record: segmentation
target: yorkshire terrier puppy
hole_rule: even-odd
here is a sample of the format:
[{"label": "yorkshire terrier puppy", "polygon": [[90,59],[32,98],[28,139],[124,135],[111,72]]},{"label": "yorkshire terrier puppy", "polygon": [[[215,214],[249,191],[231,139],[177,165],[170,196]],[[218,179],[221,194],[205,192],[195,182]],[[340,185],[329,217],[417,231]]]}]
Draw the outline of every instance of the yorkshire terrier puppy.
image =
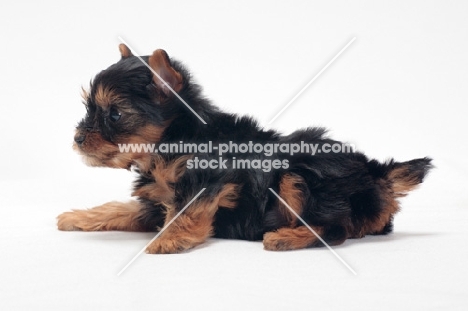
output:
[{"label": "yorkshire terrier puppy", "polygon": [[[193,82],[189,73],[179,62],[169,58],[165,50],[157,50],[150,56],[141,57],[148,66],[130,52],[127,46],[120,44],[121,59],[97,75],[92,81],[89,92],[83,92],[87,113],[77,126],[73,148],[81,154],[88,165],[128,169],[133,168],[137,175],[132,195],[137,199],[126,203],[112,202],[86,210],[76,210],[58,215],[58,229],[63,230],[101,231],[110,230],[137,231],[164,231],[147,249],[147,253],[178,253],[192,248],[204,242],[210,237],[251,240],[262,240],[266,250],[290,250],[323,245],[316,235],[304,225],[303,220],[329,245],[338,245],[349,239],[392,232],[393,217],[400,209],[398,199],[420,184],[431,167],[431,159],[424,158],[403,162],[389,161],[382,164],[358,152],[325,152],[327,147],[342,143],[327,138],[323,128],[308,128],[286,135],[270,130],[264,130],[251,118],[222,112],[202,96],[200,87]],[[276,152],[244,152],[235,148],[222,154],[215,147],[208,151],[196,150],[194,146],[208,143],[212,146],[241,145],[276,146]],[[144,152],[132,149],[122,151],[122,146],[176,146],[189,143],[193,148],[188,151],[182,147],[172,152]],[[315,146],[320,150],[313,155],[307,153],[279,152],[288,145]],[[185,206],[189,206],[179,216],[175,217]],[[285,205],[270,189],[285,201]]]}]

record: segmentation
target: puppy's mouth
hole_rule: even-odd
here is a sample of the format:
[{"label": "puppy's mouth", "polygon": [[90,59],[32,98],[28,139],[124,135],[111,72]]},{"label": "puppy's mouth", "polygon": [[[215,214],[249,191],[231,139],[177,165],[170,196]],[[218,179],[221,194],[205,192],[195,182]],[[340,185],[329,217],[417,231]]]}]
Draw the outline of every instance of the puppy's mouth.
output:
[{"label": "puppy's mouth", "polygon": [[152,160],[152,153],[130,150],[120,150],[120,144],[144,144],[155,143],[159,141],[165,128],[152,125],[148,125],[135,130],[135,134],[116,137],[112,142],[103,138],[99,132],[86,132],[81,129],[77,129],[73,149],[81,155],[82,155],[85,163],[90,166],[130,169],[134,165],[141,171],[149,171]]},{"label": "puppy's mouth", "polygon": [[147,168],[150,164],[150,159],[142,154],[126,153],[122,153],[117,150],[108,153],[100,152],[90,152],[82,149],[78,144],[74,143],[73,148],[77,153],[81,155],[83,160],[86,165],[93,167],[102,167],[117,168],[129,170],[133,167],[137,167],[141,170],[147,170]]}]

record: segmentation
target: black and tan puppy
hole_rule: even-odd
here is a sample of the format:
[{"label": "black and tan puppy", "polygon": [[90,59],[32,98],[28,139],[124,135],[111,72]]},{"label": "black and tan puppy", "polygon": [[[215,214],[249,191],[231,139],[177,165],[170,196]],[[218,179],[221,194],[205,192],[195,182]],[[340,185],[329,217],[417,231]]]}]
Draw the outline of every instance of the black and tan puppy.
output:
[{"label": "black and tan puppy", "polygon": [[[252,240],[263,240],[264,248],[270,250],[289,250],[323,245],[315,235],[291,212],[290,207],[330,245],[342,244],[347,238],[360,238],[368,234],[386,234],[392,230],[393,217],[399,210],[398,199],[421,183],[431,166],[429,158],[400,162],[379,163],[358,152],[318,152],[313,155],[309,153],[274,152],[270,154],[229,150],[221,158],[217,150],[206,151],[181,149],[175,152],[143,152],[131,149],[122,152],[122,146],[196,144],[255,144],[262,146],[301,144],[315,145],[318,149],[340,143],[327,138],[323,128],[307,128],[286,136],[271,130],[265,131],[252,119],[222,112],[212,105],[203,97],[199,86],[193,83],[190,75],[180,63],[169,58],[164,50],[156,50],[151,56],[141,57],[151,67],[152,71],[124,45],[120,45],[121,60],[95,76],[89,91],[84,94],[87,116],[77,125],[74,147],[89,165],[128,169],[133,168],[138,174],[133,193],[137,200],[126,203],[112,202],[87,210],[76,210],[58,215],[58,229],[63,230],[99,231],[103,230],[158,231],[171,221],[202,189],[207,188],[146,250],[150,253],[176,253],[195,247],[211,237]],[[288,204],[287,208],[269,189],[273,190]],[[218,165],[206,167],[193,165],[204,162]],[[185,106],[181,97],[198,116]],[[241,159],[244,166],[235,165]]]}]

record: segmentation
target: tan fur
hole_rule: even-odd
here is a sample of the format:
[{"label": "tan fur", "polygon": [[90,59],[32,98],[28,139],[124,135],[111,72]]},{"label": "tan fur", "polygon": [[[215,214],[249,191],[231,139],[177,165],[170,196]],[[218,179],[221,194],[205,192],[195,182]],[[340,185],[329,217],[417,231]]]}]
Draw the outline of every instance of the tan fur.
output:
[{"label": "tan fur", "polygon": [[401,197],[406,196],[408,192],[416,188],[420,184],[420,180],[418,179],[417,175],[410,173],[406,167],[397,168],[392,170],[388,175],[388,180],[392,185],[392,189],[396,197]]},{"label": "tan fur", "polygon": [[100,106],[104,109],[108,108],[110,105],[121,100],[121,99],[117,93],[116,93],[112,90],[101,85],[98,85],[95,92],[94,97],[94,101],[96,105]]},{"label": "tan fur", "polygon": [[[279,195],[299,216],[302,212],[303,204],[304,204],[303,195],[302,191],[296,186],[305,182],[301,177],[296,175],[287,174],[282,177],[279,186]],[[279,201],[278,201],[280,211],[282,214],[288,221],[291,227],[295,226],[297,222],[297,218],[289,209],[289,208]]]},{"label": "tan fur", "polygon": [[[182,213],[179,217],[175,219],[159,237],[147,248],[146,252],[152,254],[177,253],[194,247],[202,243],[213,234],[213,227],[212,225],[214,216],[218,208],[220,201],[224,200],[228,197],[231,198],[236,185],[227,184],[216,197],[207,199],[197,200]],[[173,205],[167,204],[167,210],[165,225],[166,227],[177,214]]]},{"label": "tan fur", "polygon": [[223,188],[221,192],[220,192],[218,205],[219,207],[230,208],[235,208],[237,205],[237,201],[240,189],[240,186],[235,184],[226,184]]},{"label": "tan fur", "polygon": [[135,190],[132,195],[158,202],[165,202],[170,203],[174,197],[174,190],[172,186],[182,175],[185,171],[186,167],[186,161],[193,156],[184,156],[180,157],[175,160],[168,163],[164,161],[161,157],[154,155],[154,168],[151,169],[151,174],[156,182],[145,185]]},{"label": "tan fur", "polygon": [[382,210],[377,218],[372,220],[367,219],[358,230],[348,230],[348,232],[355,232],[350,236],[356,238],[361,238],[369,234],[375,234],[381,232],[384,228],[390,221],[395,214],[400,211],[400,206],[397,197],[394,192],[388,181],[384,180],[379,180],[378,182],[380,189],[380,193],[382,205]]},{"label": "tan fur", "polygon": [[[263,241],[264,249],[268,250],[277,251],[300,249],[315,245],[320,242],[316,235],[305,226],[301,226],[294,228],[281,228],[274,232],[269,232],[265,233]],[[319,236],[323,234],[324,231],[322,227],[311,227]]]},{"label": "tan fur", "polygon": [[141,153],[132,152],[124,153],[119,151],[118,143],[127,144],[148,144],[157,143],[160,139],[166,127],[159,127],[152,125],[148,125],[143,127],[134,134],[129,136],[118,137],[115,144],[104,140],[99,132],[90,132],[86,133],[86,140],[79,146],[75,143],[73,147],[77,151],[84,156],[84,159],[87,164],[91,166],[101,166],[117,168],[124,168],[128,169],[132,164],[138,165],[142,171],[148,171],[151,165],[151,160],[152,154],[143,152]]},{"label": "tan fur", "polygon": [[83,87],[81,87],[81,96],[83,100],[84,103],[86,104],[89,98],[89,94],[87,90]]},{"label": "tan fur", "polygon": [[75,210],[63,213],[57,217],[58,221],[58,229],[65,231],[73,231],[77,230],[82,231],[107,231],[111,230],[134,231],[139,231],[143,230],[138,225],[136,219],[139,215],[141,207],[139,201],[131,201],[127,203],[111,202],[86,210]]},{"label": "tan fur", "polygon": [[166,83],[176,92],[179,92],[182,88],[183,84],[183,80],[182,75],[178,72],[171,66],[169,58],[167,54],[164,50],[159,49],[154,51],[152,55],[149,58],[148,62],[150,66],[159,76],[154,75],[153,78],[154,83],[159,87],[157,88],[164,92],[166,96],[172,92],[167,88]]},{"label": "tan fur", "polygon": [[122,58],[127,58],[131,56],[133,56],[133,55],[130,49],[124,44],[120,44],[119,46],[119,50],[121,54]]}]

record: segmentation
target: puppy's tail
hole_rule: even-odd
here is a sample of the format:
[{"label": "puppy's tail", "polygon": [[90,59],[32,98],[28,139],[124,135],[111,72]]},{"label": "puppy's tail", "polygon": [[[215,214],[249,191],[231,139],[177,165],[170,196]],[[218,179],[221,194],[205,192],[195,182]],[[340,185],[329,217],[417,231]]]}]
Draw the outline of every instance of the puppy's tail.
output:
[{"label": "puppy's tail", "polygon": [[386,181],[387,185],[392,191],[394,197],[401,197],[407,195],[408,192],[414,189],[423,182],[424,178],[433,166],[431,163],[432,159],[426,157],[403,162],[397,162],[391,161],[387,163],[379,165],[381,169],[377,169],[379,177]]},{"label": "puppy's tail", "polygon": [[431,159],[426,157],[405,162],[396,162],[392,160],[385,163],[380,163],[375,160],[368,162],[368,168],[375,181],[378,186],[381,205],[377,217],[367,220],[353,235],[357,237],[361,237],[367,234],[386,234],[392,231],[393,225],[393,217],[400,209],[400,205],[397,198],[406,196],[408,192],[412,190],[422,183],[427,174],[433,166],[431,163]]}]

